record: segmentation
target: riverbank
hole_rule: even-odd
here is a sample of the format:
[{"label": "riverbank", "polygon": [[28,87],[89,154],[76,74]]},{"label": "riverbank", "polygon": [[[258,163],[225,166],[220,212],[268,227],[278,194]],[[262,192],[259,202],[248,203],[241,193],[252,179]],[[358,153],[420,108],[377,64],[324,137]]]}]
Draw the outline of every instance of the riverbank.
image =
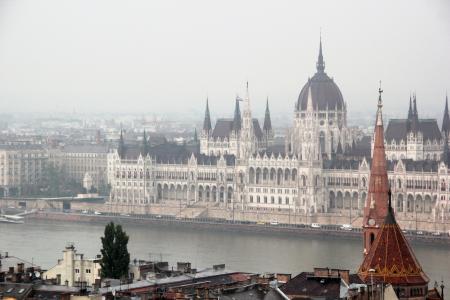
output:
[{"label": "riverbank", "polygon": [[[259,223],[251,222],[233,221],[221,219],[207,218],[178,218],[170,216],[156,215],[136,215],[104,213],[99,214],[68,213],[53,211],[38,211],[27,216],[27,218],[46,220],[52,220],[68,222],[101,223],[106,223],[112,221],[119,223],[125,223],[149,225],[156,224],[164,226],[177,226],[211,230],[218,231],[245,232],[254,232],[275,235],[281,234],[299,236],[316,236],[321,237],[325,236],[349,238],[354,239],[362,239],[361,228],[352,228],[352,230],[346,230],[337,225],[322,225],[318,228],[314,228],[309,225],[301,224]],[[450,245],[450,237],[445,235],[437,236],[428,233],[407,231],[405,234],[408,240],[421,243],[443,245]]]}]

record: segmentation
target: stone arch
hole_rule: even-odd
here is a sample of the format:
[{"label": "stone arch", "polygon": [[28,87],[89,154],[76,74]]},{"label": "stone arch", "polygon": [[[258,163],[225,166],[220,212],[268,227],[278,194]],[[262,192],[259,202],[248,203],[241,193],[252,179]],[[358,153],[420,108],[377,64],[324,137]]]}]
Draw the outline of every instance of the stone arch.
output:
[{"label": "stone arch", "polygon": [[219,191],[219,200],[220,202],[224,202],[225,193],[225,189],[224,186],[220,186]]},{"label": "stone arch", "polygon": [[209,202],[211,199],[211,193],[210,186],[208,185],[206,185],[205,190],[205,197],[204,197],[206,202]]},{"label": "stone arch", "polygon": [[167,183],[166,182],[163,186],[163,199],[169,199],[169,187]]},{"label": "stone arch", "polygon": [[203,186],[200,185],[198,189],[198,201],[204,201],[203,196],[204,198],[204,190]]},{"label": "stone arch", "polygon": [[268,168],[263,168],[263,183],[267,183],[269,179],[269,172]]},{"label": "stone arch", "polygon": [[402,181],[399,177],[397,180],[397,188],[400,189],[402,188]]},{"label": "stone arch", "polygon": [[422,208],[424,208],[424,212],[427,213],[431,213],[433,207],[432,200],[430,195],[425,195],[424,200],[424,204],[423,202],[424,207]]},{"label": "stone arch", "polygon": [[289,169],[287,167],[284,172],[284,181],[287,182],[290,180],[291,173]]},{"label": "stone arch", "polygon": [[404,211],[403,196],[402,194],[399,194],[397,197],[396,211],[398,212],[402,212]]},{"label": "stone arch", "polygon": [[270,180],[273,184],[276,180],[276,172],[275,168],[271,168],[270,171]]},{"label": "stone arch", "polygon": [[306,176],[305,175],[301,175],[301,183],[304,188],[306,185]]},{"label": "stone arch", "polygon": [[298,172],[296,168],[293,168],[292,171],[291,178],[292,176],[292,181],[296,181],[297,179],[297,174]]},{"label": "stone arch", "polygon": [[283,171],[280,167],[277,172],[277,185],[281,185],[282,184],[283,172]]},{"label": "stone arch", "polygon": [[344,208],[346,209],[350,209],[351,201],[351,196],[349,192],[347,192],[349,191],[345,192],[344,197]]},{"label": "stone arch", "polygon": [[414,198],[412,194],[409,194],[407,197],[407,204],[406,206],[407,212],[414,212]]},{"label": "stone arch", "polygon": [[357,192],[353,192],[352,201],[352,206],[351,204],[352,209],[357,209],[358,207],[358,194]]},{"label": "stone arch", "polygon": [[216,186],[212,186],[211,192],[212,194],[212,201],[215,202],[217,201],[217,190]]},{"label": "stone arch", "polygon": [[334,209],[336,207],[336,203],[335,194],[333,191],[330,191],[329,196],[329,207],[330,209]]},{"label": "stone arch", "polygon": [[415,208],[418,213],[424,212],[423,211],[423,205],[424,207],[423,199],[421,195],[417,195],[416,198]]},{"label": "stone arch", "polygon": [[256,174],[255,178],[256,184],[261,184],[261,169],[258,167],[256,170]]},{"label": "stone arch", "polygon": [[365,204],[367,196],[366,192],[362,192],[361,194],[360,201],[359,209],[362,210],[365,206]]},{"label": "stone arch", "polygon": [[176,187],[175,196],[176,200],[181,200],[182,198],[182,188],[180,184],[179,183]]},{"label": "stone arch", "polygon": [[162,200],[163,196],[162,187],[160,183],[158,183],[157,186],[157,200]]},{"label": "stone arch", "polygon": [[337,192],[336,203],[336,208],[341,209],[343,208],[343,195],[341,191],[339,191]]},{"label": "stone arch", "polygon": [[233,189],[230,185],[227,190],[227,199],[228,203],[231,203],[232,202],[233,194]]},{"label": "stone arch", "polygon": [[249,170],[249,182],[250,184],[254,184],[255,182],[255,171],[253,167],[252,166]]},{"label": "stone arch", "polygon": [[320,149],[321,153],[326,153],[325,140],[325,133],[322,131],[320,131],[319,137],[319,141]]}]

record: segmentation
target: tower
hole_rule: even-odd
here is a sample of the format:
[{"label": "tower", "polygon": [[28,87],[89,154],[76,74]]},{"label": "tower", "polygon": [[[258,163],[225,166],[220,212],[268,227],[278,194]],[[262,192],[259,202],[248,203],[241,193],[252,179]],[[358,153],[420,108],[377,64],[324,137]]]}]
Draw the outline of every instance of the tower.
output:
[{"label": "tower", "polygon": [[448,97],[446,94],[446,99],[444,112],[442,124],[442,129],[441,127],[442,134],[448,136],[448,135],[450,132],[450,120],[448,106]]},{"label": "tower", "polygon": [[247,81],[246,88],[246,96],[244,100],[244,107],[242,119],[242,126],[240,134],[239,156],[241,159],[245,159],[249,157],[255,150],[255,140],[253,128],[253,121],[251,111],[249,94],[248,83]]},{"label": "tower", "polygon": [[274,136],[273,130],[272,129],[270,113],[268,101],[268,99],[267,97],[265,115],[264,119],[263,128],[264,133],[265,145],[266,147],[270,145],[272,143]]},{"label": "tower", "polygon": [[369,188],[364,208],[363,227],[364,256],[368,253],[379,232],[381,226],[387,214],[388,207],[387,206],[388,193],[389,189],[384,143],[384,131],[382,113],[382,99],[381,94],[383,92],[380,87],[379,92],[378,106],[376,116],[376,120],[374,134],[374,141],[369,183]]},{"label": "tower", "polygon": [[358,271],[358,275],[364,283],[369,284],[375,283],[391,284],[396,292],[398,299],[427,299],[427,292],[429,279],[422,269],[413,251],[396,221],[391,201],[391,191],[384,200],[388,204],[386,217],[380,227],[377,236],[364,259]]},{"label": "tower", "polygon": [[210,113],[209,106],[209,100],[207,97],[206,102],[205,114],[204,118],[203,125],[200,138],[200,152],[203,153],[209,153],[210,148],[209,147],[210,141],[212,134],[212,129]]},{"label": "tower", "polygon": [[149,152],[149,147],[147,138],[145,128],[143,132],[143,133],[141,149],[141,154],[144,158]]},{"label": "tower", "polygon": [[123,131],[121,128],[120,135],[118,148],[118,152],[119,156],[121,159],[124,158],[125,154],[125,145],[123,135]]}]

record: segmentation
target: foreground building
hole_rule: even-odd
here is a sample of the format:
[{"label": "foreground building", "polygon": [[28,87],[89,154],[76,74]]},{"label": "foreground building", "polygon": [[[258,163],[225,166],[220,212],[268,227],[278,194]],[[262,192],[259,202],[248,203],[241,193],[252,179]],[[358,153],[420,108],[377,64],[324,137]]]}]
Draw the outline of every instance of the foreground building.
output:
[{"label": "foreground building", "polygon": [[[131,212],[145,213],[151,203],[171,203],[182,208],[194,205],[203,206],[227,207],[232,210],[294,213],[307,217],[328,214],[349,216],[349,223],[362,214],[369,186],[369,174],[371,166],[371,154],[374,141],[372,137],[362,137],[360,130],[347,126],[347,105],[336,83],[326,74],[321,42],[315,72],[302,89],[295,105],[293,126],[289,129],[284,145],[274,145],[273,132],[268,102],[262,126],[252,114],[248,84],[245,99],[236,98],[233,117],[228,119],[218,119],[213,127],[208,100],[199,143],[199,151],[193,151],[186,146],[167,144],[150,147],[145,138],[142,146],[125,145],[123,137],[117,150],[108,156],[108,177],[112,187],[109,202],[111,206]],[[443,126],[441,132],[435,120],[423,120],[418,118],[416,97],[413,98],[407,120],[393,120],[388,124],[384,141],[386,147],[388,178],[392,190],[393,206],[398,218],[409,221],[410,228],[425,226],[444,231],[450,215],[450,177],[448,162],[448,135],[450,124],[448,109],[445,110]]]}]

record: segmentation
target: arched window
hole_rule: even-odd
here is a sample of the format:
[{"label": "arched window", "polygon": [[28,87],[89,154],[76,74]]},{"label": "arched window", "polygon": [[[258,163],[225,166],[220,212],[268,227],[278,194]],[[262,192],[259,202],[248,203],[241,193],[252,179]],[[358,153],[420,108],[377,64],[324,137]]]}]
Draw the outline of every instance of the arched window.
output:
[{"label": "arched window", "polygon": [[375,237],[375,234],[374,233],[370,233],[370,245],[372,245],[374,241]]}]

